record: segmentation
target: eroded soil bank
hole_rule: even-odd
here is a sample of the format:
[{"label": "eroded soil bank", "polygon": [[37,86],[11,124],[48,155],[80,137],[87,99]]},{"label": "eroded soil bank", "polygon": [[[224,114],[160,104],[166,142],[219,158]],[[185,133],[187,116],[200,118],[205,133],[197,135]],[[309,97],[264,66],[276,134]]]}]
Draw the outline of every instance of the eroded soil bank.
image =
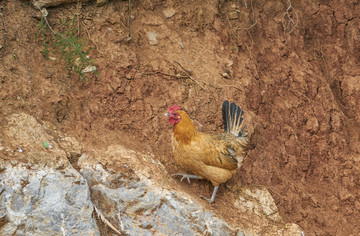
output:
[{"label": "eroded soil bank", "polygon": [[[164,165],[170,174],[181,170],[174,164],[171,156],[170,127],[163,114],[170,105],[177,104],[186,110],[200,130],[213,133],[222,131],[220,108],[224,99],[235,101],[245,110],[246,121],[251,139],[244,165],[228,183],[220,188],[216,204],[206,207],[230,222],[235,222],[241,218],[231,205],[244,185],[259,185],[267,187],[275,199],[281,215],[286,221],[297,223],[310,235],[359,235],[360,207],[359,195],[360,129],[360,54],[359,25],[360,5],[358,1],[188,1],[132,1],[130,21],[132,41],[121,40],[128,35],[128,2],[111,1],[98,8],[93,1],[82,5],[68,4],[48,9],[48,21],[55,30],[61,30],[61,19],[70,19],[78,13],[81,36],[87,39],[86,43],[94,47],[89,56],[94,59],[100,76],[88,76],[86,84],[75,74],[69,74],[60,60],[50,60],[43,56],[42,40],[35,38],[39,23],[39,12],[26,1],[1,1],[0,69],[0,101],[2,117],[19,111],[30,114],[57,132],[62,132],[77,137],[88,149],[105,150],[111,144],[120,144],[140,152],[150,152]],[[195,197],[209,194],[213,187],[206,181],[188,183],[176,181],[177,187]],[[169,75],[185,75],[184,68],[191,71],[193,80]],[[97,160],[120,171],[121,166],[107,160]],[[4,139],[1,145],[17,146],[9,139]],[[59,59],[59,55],[54,53],[49,56]]]}]

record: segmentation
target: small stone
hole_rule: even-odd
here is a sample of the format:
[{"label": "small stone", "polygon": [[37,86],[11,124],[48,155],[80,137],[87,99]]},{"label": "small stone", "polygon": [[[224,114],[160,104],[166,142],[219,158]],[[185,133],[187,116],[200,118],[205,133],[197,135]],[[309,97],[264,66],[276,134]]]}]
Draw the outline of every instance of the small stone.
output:
[{"label": "small stone", "polygon": [[226,79],[230,79],[230,77],[228,73],[225,72],[221,74],[223,78],[224,77]]},{"label": "small stone", "polygon": [[81,62],[81,59],[80,58],[76,58],[74,62],[74,63],[76,66],[80,66]]},{"label": "small stone", "polygon": [[81,73],[86,73],[96,71],[96,66],[88,66],[82,70]]},{"label": "small stone", "polygon": [[100,7],[105,5],[108,1],[109,0],[96,0],[96,6]]},{"label": "small stone", "polygon": [[312,117],[306,122],[305,129],[309,132],[315,133],[318,129],[319,125],[318,120],[314,117]]},{"label": "small stone", "polygon": [[175,15],[176,12],[175,9],[171,8],[167,8],[169,9],[165,9],[163,12],[163,13],[167,19],[168,18],[169,18]]},{"label": "small stone", "polygon": [[158,44],[157,37],[158,33],[154,32],[149,32],[148,35],[149,42],[151,46],[156,46]]},{"label": "small stone", "polygon": [[359,201],[355,201],[355,205],[354,203],[356,209],[360,212],[360,202]]},{"label": "small stone", "polygon": [[239,18],[239,11],[237,10],[232,10],[231,12],[230,10],[229,17],[230,20],[235,20],[235,19]]},{"label": "small stone", "polygon": [[134,77],[134,79],[141,79],[142,78],[142,74],[140,73],[136,73]]}]

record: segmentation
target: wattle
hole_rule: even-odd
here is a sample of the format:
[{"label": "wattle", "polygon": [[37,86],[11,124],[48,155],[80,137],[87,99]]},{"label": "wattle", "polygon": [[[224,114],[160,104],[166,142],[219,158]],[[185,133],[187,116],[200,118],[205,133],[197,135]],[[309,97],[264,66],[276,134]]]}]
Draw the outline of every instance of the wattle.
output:
[{"label": "wattle", "polygon": [[174,125],[179,122],[179,119],[174,119],[171,117],[170,116],[169,121],[172,125]]}]

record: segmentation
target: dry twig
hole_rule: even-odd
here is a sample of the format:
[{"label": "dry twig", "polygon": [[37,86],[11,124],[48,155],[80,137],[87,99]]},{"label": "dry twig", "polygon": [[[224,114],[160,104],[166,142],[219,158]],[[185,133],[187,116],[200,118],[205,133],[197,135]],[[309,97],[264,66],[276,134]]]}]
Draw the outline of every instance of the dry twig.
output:
[{"label": "dry twig", "polygon": [[188,77],[190,79],[194,81],[199,87],[203,89],[203,90],[208,92],[196,79],[191,76],[192,72],[189,70],[188,70],[184,67],[178,62],[176,61],[173,62],[177,63],[184,72]]},{"label": "dry twig", "polygon": [[131,11],[131,0],[129,0],[128,3],[128,19],[127,23],[128,31],[128,36],[131,40],[131,32],[130,25]]},{"label": "dry twig", "polygon": [[77,17],[77,23],[78,31],[77,29],[78,33],[78,38],[80,35],[80,16],[82,7],[82,3],[78,0],[76,8],[76,12],[75,14]]},{"label": "dry twig", "polygon": [[98,217],[99,218],[100,218],[102,222],[103,222],[117,233],[120,235],[122,235],[120,231],[115,228],[105,217],[95,205],[93,204],[95,211]]},{"label": "dry twig", "polygon": [[187,69],[184,67],[178,62],[174,60],[174,63],[178,64],[187,74],[192,75],[192,71]]},{"label": "dry twig", "polygon": [[131,12],[131,0],[128,0],[128,13],[127,24],[126,28],[125,26],[121,19],[120,18],[120,22],[126,29],[127,27],[128,33],[128,35],[123,37],[120,39],[115,41],[115,43],[121,43],[122,41],[129,42],[132,40],[131,27],[130,28]]},{"label": "dry twig", "polygon": [[185,79],[189,78],[189,76],[185,76],[177,75],[170,74],[158,71],[153,71],[155,72],[145,73],[143,74],[145,75],[149,75],[158,74],[167,76],[172,77],[174,77],[180,79]]},{"label": "dry twig", "polygon": [[5,19],[4,14],[4,10],[2,4],[0,7],[0,14],[2,25],[2,30],[1,28],[2,36],[2,41],[3,45],[0,44],[0,49],[4,48],[6,43],[7,28],[6,27],[4,17]]}]

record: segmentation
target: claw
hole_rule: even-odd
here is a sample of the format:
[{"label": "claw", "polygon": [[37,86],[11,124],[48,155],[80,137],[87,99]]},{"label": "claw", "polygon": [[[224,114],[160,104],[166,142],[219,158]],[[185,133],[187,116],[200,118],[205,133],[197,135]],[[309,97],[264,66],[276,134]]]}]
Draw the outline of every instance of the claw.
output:
[{"label": "claw", "polygon": [[183,176],[180,181],[182,182],[185,177],[189,183],[191,183],[190,178],[187,176]]},{"label": "claw", "polygon": [[177,173],[172,175],[173,176],[182,176],[181,180],[179,181],[183,181],[184,177],[185,178],[187,179],[189,183],[191,183],[190,181],[191,177],[193,179],[202,179],[202,178],[195,175],[184,174],[180,173]]},{"label": "claw", "polygon": [[209,205],[210,204],[214,203],[214,200],[207,198],[203,196],[199,196],[200,198],[205,200],[208,201]]}]

